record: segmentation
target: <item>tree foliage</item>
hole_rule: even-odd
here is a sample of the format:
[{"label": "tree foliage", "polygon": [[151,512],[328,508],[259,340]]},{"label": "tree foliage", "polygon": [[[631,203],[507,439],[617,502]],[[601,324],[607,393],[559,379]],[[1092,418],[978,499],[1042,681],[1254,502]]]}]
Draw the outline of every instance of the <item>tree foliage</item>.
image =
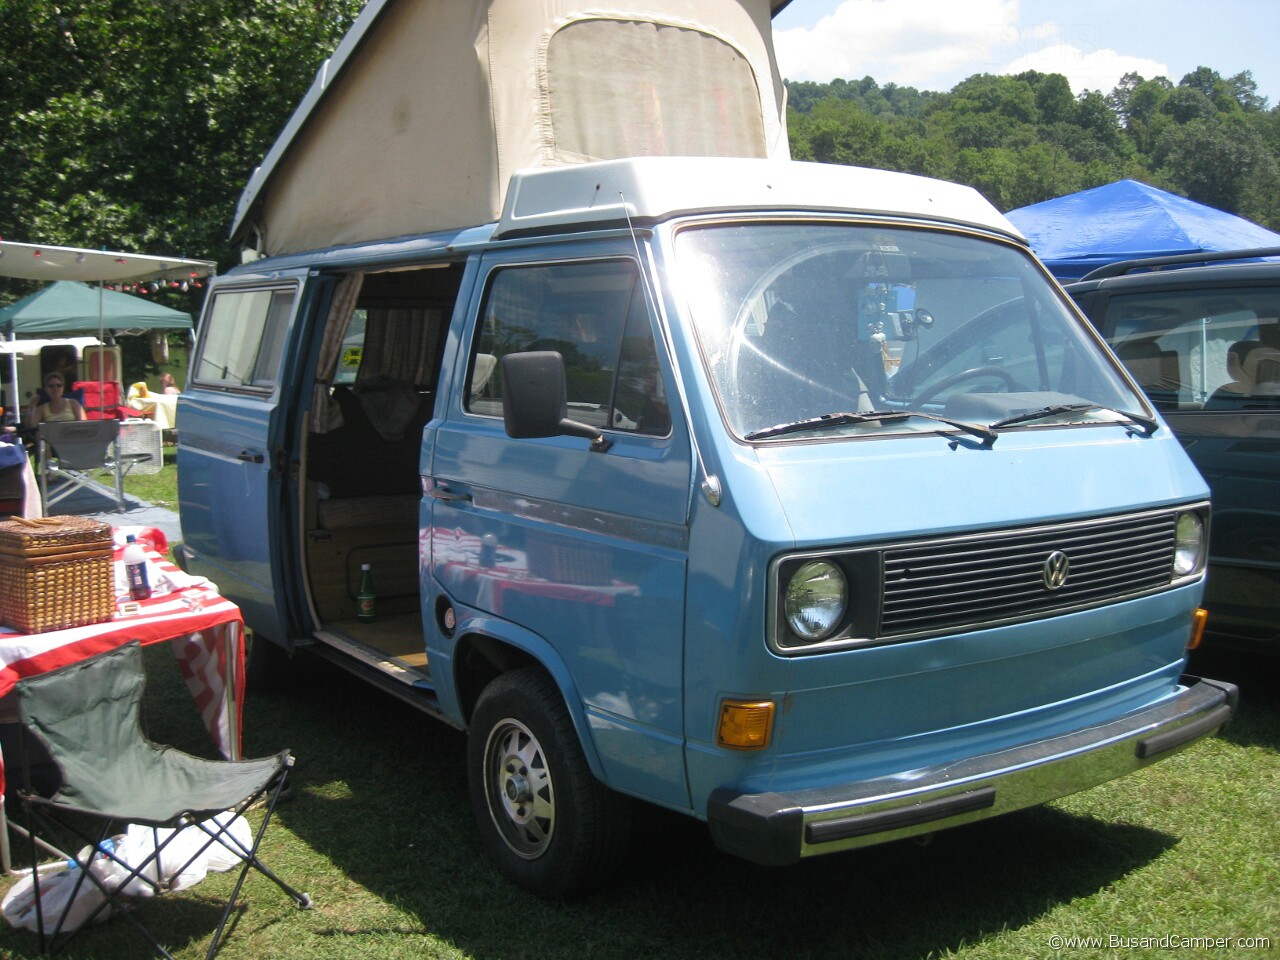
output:
[{"label": "tree foliage", "polygon": [[[240,191],[365,0],[0,0],[0,238],[216,259],[224,269],[238,259],[226,237]],[[1031,71],[1015,76],[974,75],[944,94],[877,82],[873,79],[788,83],[790,134],[794,157],[892,169],[966,182],[1004,210],[1131,176],[1280,230],[1280,108],[1269,109],[1248,72],[1225,78],[1202,66],[1179,81],[1128,74],[1112,91],[1073,95],[1065,77]]]},{"label": "tree foliage", "polygon": [[239,191],[364,3],[359,0],[0,0],[0,179],[0,238],[208,258],[226,264],[236,259],[226,237]]},{"label": "tree foliage", "polygon": [[793,157],[902,170],[968,183],[1005,211],[1124,178],[1138,179],[1280,231],[1280,106],[1270,110],[1248,71],[1226,78],[1202,66],[1174,84],[1167,78],[1127,74],[1111,92],[1089,91],[1074,96],[1064,76],[1031,71],[1015,76],[974,75],[946,93],[925,93],[893,85],[888,96],[872,81],[789,84],[789,122]]}]

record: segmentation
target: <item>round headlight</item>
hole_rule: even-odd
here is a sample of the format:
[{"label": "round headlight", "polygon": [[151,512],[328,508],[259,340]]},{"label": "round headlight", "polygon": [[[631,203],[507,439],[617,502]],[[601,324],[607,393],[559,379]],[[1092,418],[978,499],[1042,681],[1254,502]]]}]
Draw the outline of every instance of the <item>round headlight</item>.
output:
[{"label": "round headlight", "polygon": [[806,641],[815,642],[825,639],[837,629],[843,619],[847,603],[848,591],[845,576],[837,566],[827,561],[810,561],[803,564],[791,578],[785,589],[784,607],[787,623],[796,636]]},{"label": "round headlight", "polygon": [[1197,512],[1184,512],[1179,515],[1176,524],[1176,539],[1173,569],[1174,575],[1180,577],[1194,573],[1200,565],[1204,547],[1204,520]]}]

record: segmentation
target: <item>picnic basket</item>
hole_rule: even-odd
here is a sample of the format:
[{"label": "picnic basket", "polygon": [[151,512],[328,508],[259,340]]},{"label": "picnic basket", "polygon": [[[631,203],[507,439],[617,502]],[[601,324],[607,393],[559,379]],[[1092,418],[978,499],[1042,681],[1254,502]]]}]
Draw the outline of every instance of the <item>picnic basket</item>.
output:
[{"label": "picnic basket", "polygon": [[106,621],[112,618],[115,608],[112,530],[108,523],[75,516],[57,516],[35,519],[16,517],[0,521],[0,622],[26,633],[44,632]]}]

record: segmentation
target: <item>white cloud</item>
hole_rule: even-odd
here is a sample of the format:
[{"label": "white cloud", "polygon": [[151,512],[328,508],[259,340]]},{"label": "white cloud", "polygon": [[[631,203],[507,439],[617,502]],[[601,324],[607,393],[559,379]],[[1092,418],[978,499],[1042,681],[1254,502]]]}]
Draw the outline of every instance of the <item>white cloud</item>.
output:
[{"label": "white cloud", "polygon": [[[845,0],[813,26],[774,31],[774,39],[781,73],[787,79],[825,82],[837,78],[856,80],[869,75],[881,84],[891,83],[942,92],[975,73],[1015,74],[1028,70],[1064,74],[1077,95],[1086,89],[1110,92],[1126,72],[1136,72],[1147,78],[1169,74],[1168,66],[1156,60],[1121,54],[1112,49],[1091,49],[1088,53],[1062,39],[1068,31],[1054,19],[1022,26],[1020,0]],[[1101,26],[1092,23],[1091,30],[1097,32]]]},{"label": "white cloud", "polygon": [[1167,65],[1154,60],[1123,55],[1109,49],[1096,50],[1087,54],[1069,44],[1055,44],[1021,56],[1001,69],[999,73],[1016,74],[1030,70],[1064,75],[1077,95],[1087,89],[1109,93],[1126,73],[1134,72],[1148,79],[1157,76],[1167,76],[1169,72]]},{"label": "white cloud", "polygon": [[954,0],[847,0],[813,27],[775,31],[775,45],[782,74],[788,79],[829,81],[834,78],[858,79],[870,75],[881,83],[888,82],[925,89],[938,89],[959,70],[965,74],[994,69],[997,49],[1017,43],[1018,0],[967,0],[959,17]]}]

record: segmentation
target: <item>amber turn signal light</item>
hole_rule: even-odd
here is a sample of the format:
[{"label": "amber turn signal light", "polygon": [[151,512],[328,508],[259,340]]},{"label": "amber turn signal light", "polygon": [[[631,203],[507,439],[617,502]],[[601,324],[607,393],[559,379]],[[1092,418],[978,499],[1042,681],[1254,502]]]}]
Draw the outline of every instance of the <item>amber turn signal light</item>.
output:
[{"label": "amber turn signal light", "polygon": [[770,741],[775,704],[771,701],[754,701],[726,700],[721,703],[719,721],[717,729],[717,745],[731,749],[754,750],[767,748]]},{"label": "amber turn signal light", "polygon": [[1203,608],[1198,608],[1193,612],[1192,619],[1192,627],[1187,647],[1188,650],[1194,650],[1198,648],[1201,642],[1207,621],[1208,617],[1208,611]]}]

